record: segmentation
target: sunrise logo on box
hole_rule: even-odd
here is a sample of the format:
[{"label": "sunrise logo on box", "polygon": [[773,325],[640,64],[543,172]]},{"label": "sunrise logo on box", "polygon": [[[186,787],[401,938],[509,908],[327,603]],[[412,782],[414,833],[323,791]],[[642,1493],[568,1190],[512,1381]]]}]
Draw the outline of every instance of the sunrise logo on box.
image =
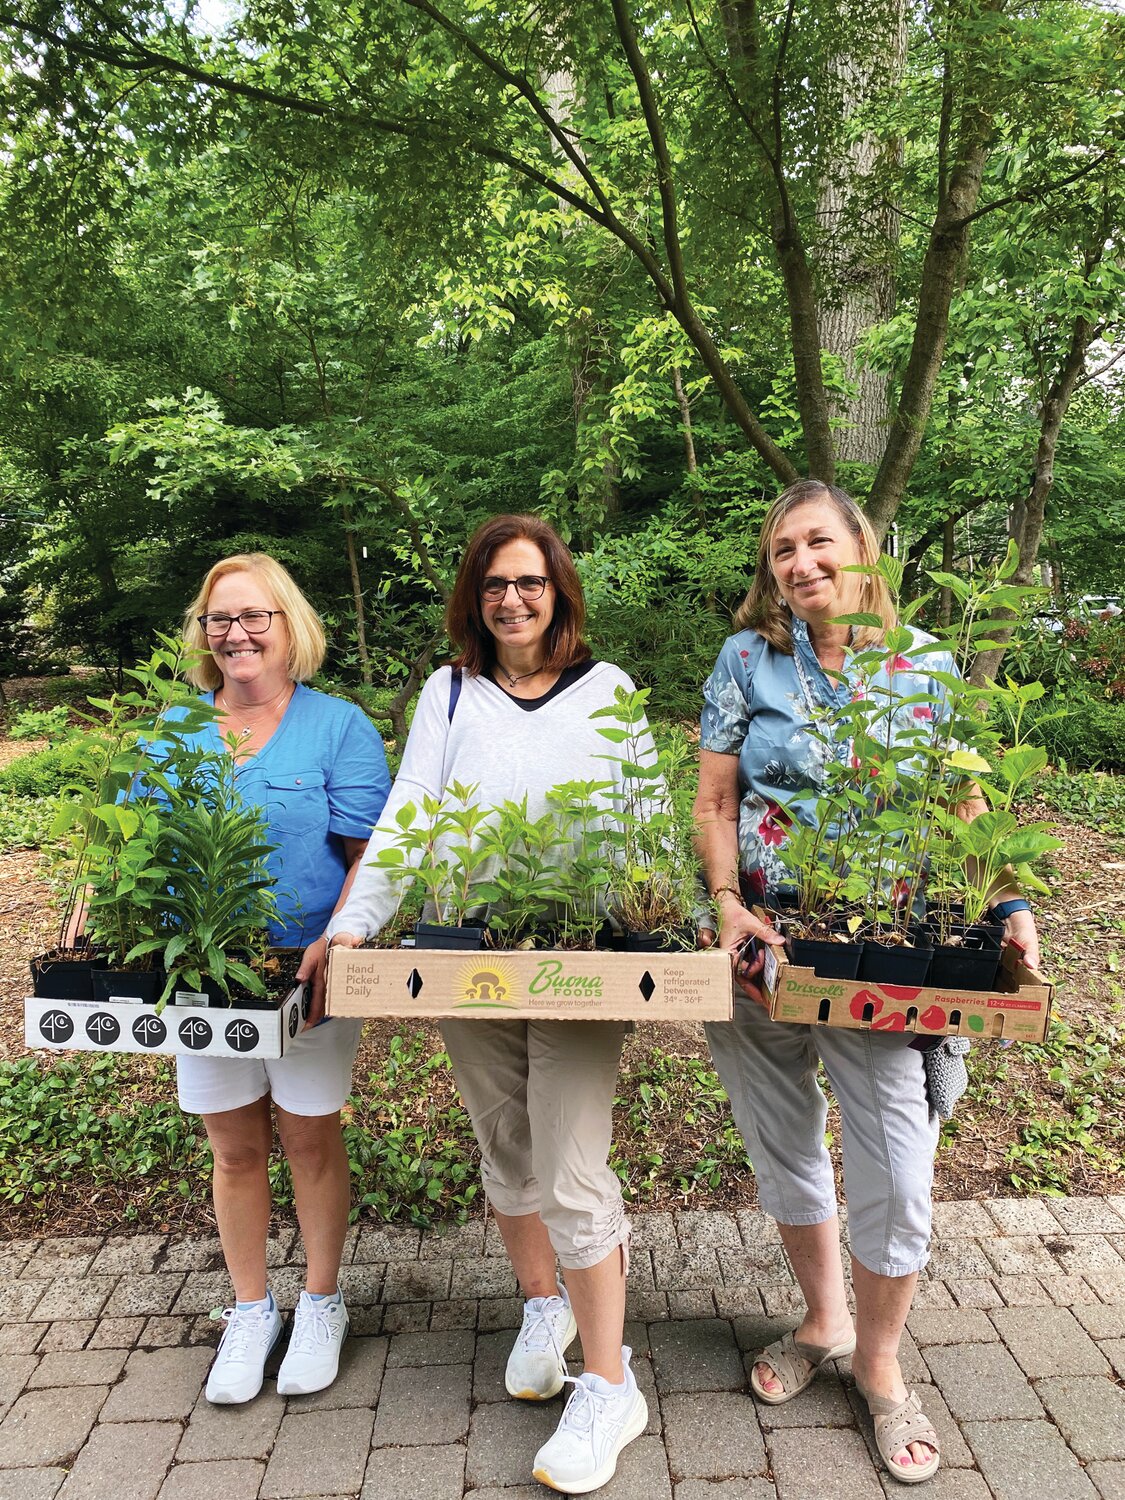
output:
[{"label": "sunrise logo on box", "polygon": [[462,967],[458,977],[459,997],[456,1002],[457,1008],[490,1008],[511,1009],[519,1004],[518,996],[514,992],[518,983],[518,973],[510,963],[501,958],[483,960],[479,959]]}]

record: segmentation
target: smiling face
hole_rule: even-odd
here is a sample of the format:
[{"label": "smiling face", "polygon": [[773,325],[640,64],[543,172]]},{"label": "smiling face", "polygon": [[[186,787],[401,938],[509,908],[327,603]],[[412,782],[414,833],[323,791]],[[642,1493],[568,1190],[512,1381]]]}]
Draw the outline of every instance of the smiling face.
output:
[{"label": "smiling face", "polygon": [[[480,604],[484,625],[495,639],[500,660],[515,653],[523,660],[535,662],[545,656],[545,639],[554,615],[555,599],[553,586],[549,581],[539,599],[523,600],[511,584],[502,599],[495,602],[482,597]],[[485,572],[486,576],[512,579],[528,576],[549,577],[550,571],[544,554],[537,544],[523,538],[517,538],[502,545],[491,554]]]},{"label": "smiling face", "polygon": [[[208,647],[222,677],[224,689],[251,689],[254,699],[263,699],[280,693],[289,679],[289,637],[284,616],[274,615],[268,630],[261,634],[250,635],[239,623],[233,623],[225,638],[208,638]],[[279,606],[267,587],[252,571],[238,571],[222,575],[213,585],[204,612],[234,616],[251,609],[276,610]]]},{"label": "smiling face", "polygon": [[841,571],[845,567],[865,562],[859,542],[829,499],[804,502],[781,518],[770,540],[769,565],[780,596],[795,617],[814,624],[823,624],[837,616],[857,611],[862,588],[863,575]]}]

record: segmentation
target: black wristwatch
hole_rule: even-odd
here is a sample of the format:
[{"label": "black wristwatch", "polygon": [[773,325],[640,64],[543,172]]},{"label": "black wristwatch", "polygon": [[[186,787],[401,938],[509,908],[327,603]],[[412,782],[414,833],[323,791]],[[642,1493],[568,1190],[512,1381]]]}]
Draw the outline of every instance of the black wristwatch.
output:
[{"label": "black wristwatch", "polygon": [[998,903],[991,908],[991,915],[1001,921],[1005,920],[1016,912],[1025,911],[1031,911],[1030,903],[1022,898],[1014,898],[1009,900]]}]

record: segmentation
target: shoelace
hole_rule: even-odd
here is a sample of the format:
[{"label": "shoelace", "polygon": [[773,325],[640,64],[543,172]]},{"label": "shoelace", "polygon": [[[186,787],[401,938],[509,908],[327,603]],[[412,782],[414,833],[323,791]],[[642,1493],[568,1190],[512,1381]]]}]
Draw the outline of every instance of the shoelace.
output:
[{"label": "shoelace", "polygon": [[532,1308],[530,1301],[526,1306],[524,1322],[522,1326],[519,1339],[521,1347],[525,1352],[540,1352],[550,1349],[554,1352],[560,1364],[565,1368],[565,1359],[552,1323],[547,1304],[550,1299],[543,1298],[540,1308]]},{"label": "shoelace", "polygon": [[223,1353],[226,1358],[236,1360],[244,1359],[251,1345],[263,1338],[266,1325],[271,1316],[272,1309],[241,1309],[232,1307],[223,1309],[220,1318],[228,1324],[223,1337]]},{"label": "shoelace", "polygon": [[314,1354],[318,1345],[328,1345],[332,1340],[333,1334],[327,1310],[336,1304],[311,1302],[302,1304],[299,1315],[295,1319],[289,1350],[307,1354]]},{"label": "shoelace", "polygon": [[574,1387],[560,1421],[559,1430],[570,1429],[581,1432],[593,1429],[596,1418],[611,1398],[606,1394],[595,1391],[579,1377],[567,1375],[563,1380]]}]

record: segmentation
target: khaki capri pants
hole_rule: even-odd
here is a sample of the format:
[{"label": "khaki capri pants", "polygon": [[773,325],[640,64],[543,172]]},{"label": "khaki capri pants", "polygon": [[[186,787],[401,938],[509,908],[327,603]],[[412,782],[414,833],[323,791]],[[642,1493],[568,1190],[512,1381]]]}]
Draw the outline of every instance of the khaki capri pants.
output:
[{"label": "khaki capri pants", "polygon": [[629,1230],[618,1179],[608,1164],[618,1069],[627,1023],[610,1021],[473,1021],[442,1021],[440,1030],[482,1154],[482,1180],[488,1199],[499,1213],[512,1217],[539,1213],[563,1269],[582,1269],[598,1264],[621,1245],[627,1271]]},{"label": "khaki capri pants", "polygon": [[922,1055],[902,1035],[868,1030],[807,1026],[771,1021],[763,1007],[736,991],[734,1020],[705,1024],[711,1053],[753,1165],[762,1208],[783,1225],[823,1223],[837,1212],[832,1160],[824,1142],[827,1102],[817,1080],[818,1060],[822,1060],[841,1112],[844,1179],[850,1247],[859,1264],[874,1273],[896,1278],[921,1270],[928,1260],[931,1228],[933,1160],[941,1124],[927,1102]]}]

